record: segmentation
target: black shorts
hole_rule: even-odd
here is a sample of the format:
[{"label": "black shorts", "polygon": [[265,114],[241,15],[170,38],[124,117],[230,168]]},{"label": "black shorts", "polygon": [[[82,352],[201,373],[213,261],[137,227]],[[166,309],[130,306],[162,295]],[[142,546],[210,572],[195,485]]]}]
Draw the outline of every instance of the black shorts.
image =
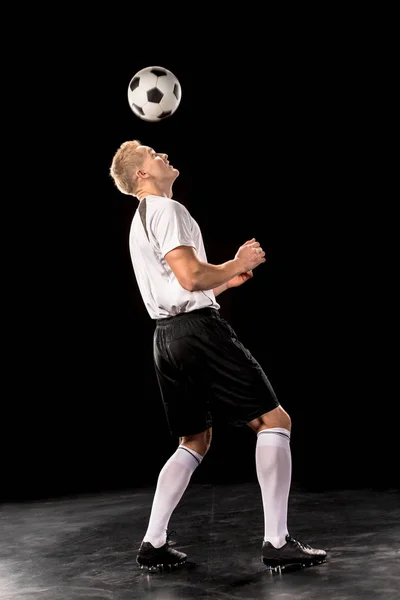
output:
[{"label": "black shorts", "polygon": [[280,405],[269,381],[261,366],[238,339],[234,330],[220,315],[217,309],[205,308],[163,319],[157,320],[154,335],[154,359],[156,373],[171,435],[179,437],[197,434],[212,426],[213,415],[235,426],[242,426]]}]

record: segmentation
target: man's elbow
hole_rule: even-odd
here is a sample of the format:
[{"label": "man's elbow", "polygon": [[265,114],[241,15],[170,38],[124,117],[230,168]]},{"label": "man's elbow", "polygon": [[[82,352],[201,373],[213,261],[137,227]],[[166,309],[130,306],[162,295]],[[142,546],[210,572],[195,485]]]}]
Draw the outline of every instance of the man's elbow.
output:
[{"label": "man's elbow", "polygon": [[199,274],[195,272],[191,272],[179,277],[178,280],[180,285],[186,290],[190,292],[198,291],[202,289],[199,280]]},{"label": "man's elbow", "polygon": [[194,279],[190,278],[181,278],[178,280],[181,287],[190,292],[193,292],[197,290],[196,283]]}]

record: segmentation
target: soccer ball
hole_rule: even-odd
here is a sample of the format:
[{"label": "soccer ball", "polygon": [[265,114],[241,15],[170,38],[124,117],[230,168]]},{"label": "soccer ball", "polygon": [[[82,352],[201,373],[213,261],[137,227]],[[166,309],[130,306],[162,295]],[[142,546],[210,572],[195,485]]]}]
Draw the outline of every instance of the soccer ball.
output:
[{"label": "soccer ball", "polygon": [[129,105],[134,114],[145,121],[158,122],[167,118],[173,115],[177,109],[181,100],[182,92],[180,83],[176,76],[169,70],[158,66],[154,66],[145,68],[137,72],[132,78],[128,87],[128,99]]}]

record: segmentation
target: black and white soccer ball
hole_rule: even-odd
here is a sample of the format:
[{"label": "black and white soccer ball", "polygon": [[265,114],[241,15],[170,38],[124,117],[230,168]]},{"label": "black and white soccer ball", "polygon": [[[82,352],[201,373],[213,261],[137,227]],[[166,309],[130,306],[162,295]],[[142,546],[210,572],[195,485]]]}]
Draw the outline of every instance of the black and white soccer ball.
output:
[{"label": "black and white soccer ball", "polygon": [[176,76],[168,69],[156,66],[152,66],[143,69],[137,72],[132,78],[128,87],[128,99],[129,105],[134,114],[145,121],[158,122],[163,120],[173,115],[177,109],[180,103],[182,95],[182,91],[180,83]]}]

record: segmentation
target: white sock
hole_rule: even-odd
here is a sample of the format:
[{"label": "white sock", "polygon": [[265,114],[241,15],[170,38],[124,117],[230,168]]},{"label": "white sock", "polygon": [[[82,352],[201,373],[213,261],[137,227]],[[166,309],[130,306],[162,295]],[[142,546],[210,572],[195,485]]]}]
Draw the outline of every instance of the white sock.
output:
[{"label": "white sock", "polygon": [[256,453],[256,468],[258,480],[261,490],[264,515],[264,541],[268,541],[276,548],[282,547],[286,542],[285,538],[288,533],[287,523],[288,500],[291,481],[292,465],[290,443],[290,431],[284,428],[271,428],[262,430],[257,434]]},{"label": "white sock", "polygon": [[203,456],[193,450],[181,444],[176,451],[165,464],[160,472],[154,497],[147,531],[143,539],[144,542],[149,542],[156,548],[160,547],[166,543],[167,530],[169,521],[173,511],[174,511],[187,487],[194,471],[201,463]]}]

